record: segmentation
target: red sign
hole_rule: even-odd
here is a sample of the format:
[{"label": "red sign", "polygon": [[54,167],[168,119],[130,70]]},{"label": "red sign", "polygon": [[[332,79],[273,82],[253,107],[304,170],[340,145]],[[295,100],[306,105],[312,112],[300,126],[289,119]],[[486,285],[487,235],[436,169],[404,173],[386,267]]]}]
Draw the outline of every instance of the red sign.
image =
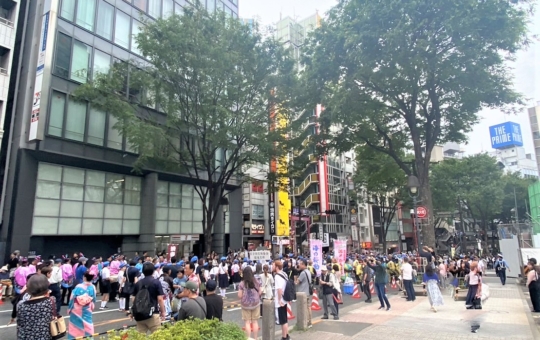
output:
[{"label": "red sign", "polygon": [[372,243],[370,242],[362,242],[361,245],[362,243],[362,248],[365,249],[371,249],[372,247]]},{"label": "red sign", "polygon": [[418,206],[416,210],[418,219],[419,218],[426,218],[428,214],[428,211],[426,207],[422,206]]}]

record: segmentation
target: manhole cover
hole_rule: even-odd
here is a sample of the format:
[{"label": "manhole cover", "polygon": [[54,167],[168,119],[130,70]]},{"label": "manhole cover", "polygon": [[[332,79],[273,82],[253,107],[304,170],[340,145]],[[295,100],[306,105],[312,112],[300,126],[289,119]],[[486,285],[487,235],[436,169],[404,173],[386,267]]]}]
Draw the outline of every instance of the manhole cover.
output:
[{"label": "manhole cover", "polygon": [[342,334],[346,336],[352,336],[360,332],[373,324],[367,323],[352,322],[332,321],[323,321],[313,325],[312,330],[319,331],[330,333]]}]

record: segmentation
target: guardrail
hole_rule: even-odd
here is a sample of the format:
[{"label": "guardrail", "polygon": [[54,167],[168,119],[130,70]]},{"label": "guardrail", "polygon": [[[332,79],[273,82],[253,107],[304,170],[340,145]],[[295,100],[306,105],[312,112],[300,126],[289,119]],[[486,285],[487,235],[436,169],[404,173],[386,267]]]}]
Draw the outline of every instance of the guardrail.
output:
[{"label": "guardrail", "polygon": [[10,21],[5,18],[1,17],[0,18],[0,24],[3,24],[9,27],[12,27],[13,29],[14,25],[13,22]]}]

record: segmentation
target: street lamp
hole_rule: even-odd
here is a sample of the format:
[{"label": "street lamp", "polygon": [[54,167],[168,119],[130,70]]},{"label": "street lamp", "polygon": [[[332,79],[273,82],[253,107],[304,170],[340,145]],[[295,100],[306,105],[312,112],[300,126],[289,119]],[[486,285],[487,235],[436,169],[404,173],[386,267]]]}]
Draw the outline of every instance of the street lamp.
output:
[{"label": "street lamp", "polygon": [[416,229],[417,249],[420,250],[420,235],[417,217],[417,205],[419,201],[418,200],[418,190],[420,186],[417,176],[411,175],[408,178],[407,186],[409,190],[409,195],[412,199],[413,201],[414,221],[414,225]]}]

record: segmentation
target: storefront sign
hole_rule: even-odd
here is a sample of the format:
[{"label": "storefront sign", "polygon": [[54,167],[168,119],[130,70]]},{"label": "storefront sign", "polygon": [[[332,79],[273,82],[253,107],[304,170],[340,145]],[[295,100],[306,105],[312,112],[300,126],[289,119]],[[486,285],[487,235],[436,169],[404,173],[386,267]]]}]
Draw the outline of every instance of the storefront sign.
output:
[{"label": "storefront sign", "polygon": [[199,240],[199,236],[197,235],[171,235],[171,241],[169,241],[173,244],[177,244],[184,241],[195,241]]},{"label": "storefront sign", "polygon": [[317,276],[320,276],[321,272],[322,260],[322,244],[321,240],[316,240],[312,239],[311,241],[310,239],[310,250],[311,258],[313,262],[313,267],[316,271],[317,272]]},{"label": "storefront sign", "polygon": [[270,192],[269,195],[269,222],[270,232],[271,236],[276,234],[275,222],[276,224],[275,205],[275,196],[274,192]]},{"label": "storefront sign", "polygon": [[362,248],[365,249],[371,249],[372,247],[372,242],[362,242],[361,245]]},{"label": "storefront sign", "polygon": [[178,250],[178,245],[174,244],[169,244],[168,247],[167,256],[167,260],[170,264],[171,260],[171,258],[176,257],[176,255],[179,249]]},{"label": "storefront sign", "polygon": [[260,224],[255,225],[254,223],[251,227],[251,234],[254,235],[264,235],[264,231],[265,229],[264,225]]},{"label": "storefront sign", "polygon": [[267,261],[271,260],[271,252],[267,250],[258,250],[256,251],[250,251],[249,254],[249,259],[253,261]]}]

